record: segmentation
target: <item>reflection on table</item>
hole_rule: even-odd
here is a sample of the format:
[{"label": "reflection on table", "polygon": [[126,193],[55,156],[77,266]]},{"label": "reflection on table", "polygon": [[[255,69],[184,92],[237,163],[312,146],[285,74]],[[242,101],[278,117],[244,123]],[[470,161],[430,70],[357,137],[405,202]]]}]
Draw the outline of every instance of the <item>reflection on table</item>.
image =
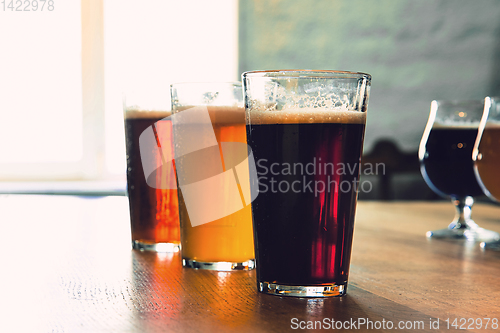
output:
[{"label": "reflection on table", "polygon": [[[306,327],[309,322],[321,321],[324,325],[362,320],[408,325],[425,325],[418,331],[426,331],[439,317],[441,330],[446,329],[446,318],[500,318],[500,251],[482,251],[478,244],[459,241],[426,239],[425,232],[446,222],[453,209],[448,202],[359,202],[356,222],[348,296],[341,298],[317,299],[291,298],[263,295],[256,291],[255,272],[226,272],[200,271],[182,268],[179,254],[139,252],[131,250],[127,201],[125,197],[86,198],[67,196],[0,196],[0,225],[4,248],[1,254],[4,314],[3,331],[56,332],[154,332],[158,331],[271,332],[288,331],[292,328]],[[476,204],[473,218],[486,228],[500,232],[500,207],[486,204]],[[366,324],[358,330],[368,330]]]}]

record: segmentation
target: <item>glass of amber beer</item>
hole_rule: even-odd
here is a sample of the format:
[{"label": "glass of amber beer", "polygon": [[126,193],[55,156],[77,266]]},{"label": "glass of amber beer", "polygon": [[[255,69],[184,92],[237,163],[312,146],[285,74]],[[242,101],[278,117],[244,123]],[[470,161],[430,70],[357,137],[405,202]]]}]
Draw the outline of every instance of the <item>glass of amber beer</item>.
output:
[{"label": "glass of amber beer", "polygon": [[251,178],[252,183],[257,182],[258,195],[252,205],[255,243],[258,290],[263,293],[285,296],[314,297],[341,296],[346,294],[348,279],[361,160],[371,76],[363,73],[335,71],[290,70],[247,72],[243,74],[246,110],[246,127],[248,142],[256,162],[258,178]]},{"label": "glass of amber beer", "polygon": [[[498,177],[498,173],[500,162],[500,99],[496,98],[486,97],[484,104],[485,105],[473,151],[474,171],[478,182],[482,190],[489,198],[495,202],[500,202],[500,177]],[[500,236],[496,239],[492,239],[481,243],[481,247],[488,248],[500,249]]]},{"label": "glass of amber beer", "polygon": [[251,199],[249,184],[249,176],[242,88],[239,82],[229,83],[180,83],[171,85],[175,161],[177,177],[181,231],[182,263],[184,267],[225,271],[238,270],[254,269],[254,256],[252,222],[250,205]]},{"label": "glass of amber beer", "polygon": [[178,199],[175,178],[175,169],[173,163],[169,163],[169,151],[173,150],[172,131],[172,124],[168,118],[171,114],[170,105],[153,101],[149,97],[131,91],[124,96],[124,111],[127,161],[127,188],[130,212],[132,241],[132,248],[139,250],[145,250],[161,252],[178,252],[180,247],[180,230],[178,210]]}]

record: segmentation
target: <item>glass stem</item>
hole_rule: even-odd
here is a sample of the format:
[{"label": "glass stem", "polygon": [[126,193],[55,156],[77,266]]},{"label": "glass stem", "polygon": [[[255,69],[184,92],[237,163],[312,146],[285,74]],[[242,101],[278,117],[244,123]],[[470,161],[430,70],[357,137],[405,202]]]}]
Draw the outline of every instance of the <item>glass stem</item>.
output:
[{"label": "glass stem", "polygon": [[474,200],[472,196],[467,196],[463,198],[452,197],[452,202],[456,208],[456,212],[455,217],[449,226],[449,229],[471,229],[477,227],[476,223],[471,219],[471,210]]}]

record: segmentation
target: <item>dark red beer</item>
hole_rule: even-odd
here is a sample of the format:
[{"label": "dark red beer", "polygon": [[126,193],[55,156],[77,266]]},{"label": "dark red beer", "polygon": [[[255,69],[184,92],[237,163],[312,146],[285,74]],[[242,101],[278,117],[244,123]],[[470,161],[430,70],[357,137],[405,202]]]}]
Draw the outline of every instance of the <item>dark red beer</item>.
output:
[{"label": "dark red beer", "polygon": [[259,193],[252,205],[255,237],[258,281],[283,285],[301,286],[346,285],[348,278],[357,194],[360,170],[359,165],[363,142],[365,123],[365,115],[360,112],[339,112],[333,117],[323,116],[316,120],[313,114],[310,122],[290,123],[310,118],[300,117],[296,119],[275,117],[270,121],[260,121],[256,115],[251,124],[247,124],[247,138],[254,155],[259,176]]},{"label": "dark red beer", "polygon": [[[167,172],[175,172],[171,169],[162,167],[162,157],[160,152],[159,145],[169,144],[173,146],[172,137],[172,125],[170,120],[166,121],[161,119],[169,116],[171,112],[149,112],[128,110],[125,114],[126,147],[127,155],[127,183],[130,211],[132,238],[133,247],[137,249],[145,249],[158,250],[155,244],[162,243],[173,244],[177,249],[180,242],[180,233],[177,189],[162,189],[160,184],[171,177]],[[149,127],[155,124],[156,138],[163,137],[163,142],[143,148],[140,152],[139,136]],[[155,177],[154,181],[158,184],[157,188],[147,185],[141,159],[141,154],[153,160],[158,169],[152,176]]]}]

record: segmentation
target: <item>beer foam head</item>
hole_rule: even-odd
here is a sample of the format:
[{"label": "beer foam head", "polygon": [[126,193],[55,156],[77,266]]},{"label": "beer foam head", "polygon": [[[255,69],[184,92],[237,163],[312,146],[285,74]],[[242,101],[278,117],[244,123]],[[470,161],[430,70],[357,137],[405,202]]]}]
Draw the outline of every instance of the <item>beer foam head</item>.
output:
[{"label": "beer foam head", "polygon": [[208,110],[212,123],[221,124],[244,124],[245,120],[245,111],[244,107],[232,106],[207,106]]},{"label": "beer foam head", "polygon": [[145,110],[136,108],[129,108],[125,110],[125,119],[161,119],[169,116],[173,113],[170,111],[148,110]]},{"label": "beer foam head", "polygon": [[434,122],[432,126],[432,129],[445,129],[449,130],[458,129],[456,130],[463,129],[478,129],[479,125],[479,121],[475,121],[477,122]]},{"label": "beer foam head", "polygon": [[[197,106],[200,107],[206,107],[211,120],[213,124],[221,125],[236,124],[245,124],[245,110],[243,106],[234,105],[232,106],[221,106],[209,105],[207,106]],[[196,106],[183,106],[175,109],[174,113],[181,112],[190,109]]]},{"label": "beer foam head", "polygon": [[500,128],[500,121],[496,120],[488,120],[487,124],[486,122],[486,127],[490,128],[494,128],[496,129]]},{"label": "beer foam head", "polygon": [[356,124],[366,124],[366,112],[354,111],[348,111],[344,109],[305,108],[292,108],[279,111],[275,110],[273,111],[251,110],[246,113],[246,123],[251,125],[266,124],[284,124],[329,123]]}]

